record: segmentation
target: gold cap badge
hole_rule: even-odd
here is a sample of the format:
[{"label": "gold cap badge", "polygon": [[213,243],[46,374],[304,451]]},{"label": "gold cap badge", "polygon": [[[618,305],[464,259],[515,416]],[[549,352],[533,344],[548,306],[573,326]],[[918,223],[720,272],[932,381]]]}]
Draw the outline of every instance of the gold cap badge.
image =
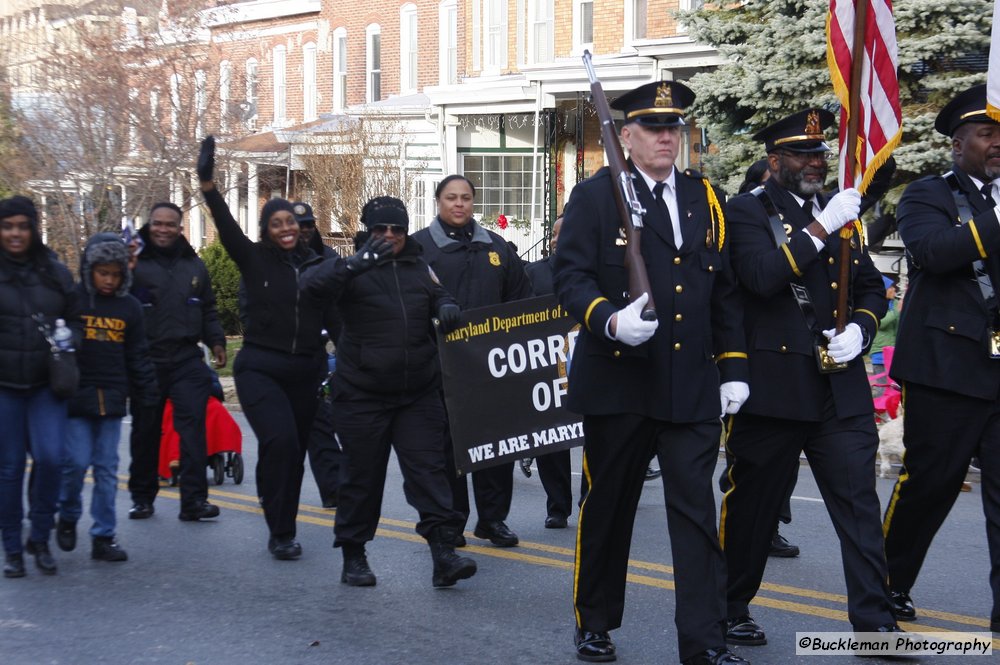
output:
[{"label": "gold cap badge", "polygon": [[665,81],[657,87],[654,104],[655,108],[670,108],[674,107],[671,88]]}]

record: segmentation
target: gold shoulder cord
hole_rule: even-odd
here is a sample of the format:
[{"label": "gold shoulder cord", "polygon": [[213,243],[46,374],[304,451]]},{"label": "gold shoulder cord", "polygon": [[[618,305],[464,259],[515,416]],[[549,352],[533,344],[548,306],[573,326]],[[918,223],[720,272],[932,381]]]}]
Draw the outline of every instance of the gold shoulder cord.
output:
[{"label": "gold shoulder cord", "polygon": [[723,211],[712,186],[707,178],[702,178],[706,191],[707,199],[710,211],[712,230],[717,242],[719,251],[721,252],[725,242],[725,221]]}]

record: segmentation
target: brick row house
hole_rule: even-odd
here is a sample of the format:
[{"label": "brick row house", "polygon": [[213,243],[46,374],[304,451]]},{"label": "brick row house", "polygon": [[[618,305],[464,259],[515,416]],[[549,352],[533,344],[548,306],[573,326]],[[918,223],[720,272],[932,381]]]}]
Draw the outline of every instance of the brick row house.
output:
[{"label": "brick row house", "polygon": [[[312,202],[327,237],[350,236],[356,223],[358,203],[371,194],[391,193],[406,199],[415,228],[433,219],[433,188],[446,173],[461,172],[477,184],[477,212],[494,230],[501,213],[512,223],[503,232],[527,258],[538,258],[551,222],[562,208],[572,186],[605,163],[581,56],[589,48],[605,91],[611,96],[652,80],[684,78],[721,61],[713,49],[692,43],[672,14],[697,0],[422,0],[407,2],[327,0],[262,0],[209,7],[192,13],[198,29],[169,35],[171,2],[153,8],[103,0],[101,4],[124,38],[134,31],[156,32],[160,60],[195,56],[197,68],[172,75],[151,91],[134,84],[130,94],[146,112],[137,115],[132,133],[169,132],[179,124],[171,115],[186,114],[185,137],[176,146],[187,153],[159,189],[190,209],[187,233],[197,246],[213,237],[197,205],[191,171],[198,139],[210,131],[220,138],[220,179],[231,207],[250,235],[256,235],[259,206],[275,195]],[[0,34],[27,30],[26,16],[34,12],[36,25],[48,23],[52,11],[40,5],[0,15]],[[696,165],[704,140],[692,124],[681,163]],[[10,80],[12,68],[25,69],[9,51],[5,58],[9,85],[15,92],[23,87]],[[123,209],[142,198],[121,178]],[[134,139],[128,168],[139,168],[145,145]],[[63,6],[62,15],[82,14],[80,8]],[[368,185],[349,185],[364,173]],[[142,210],[124,210],[141,221]],[[131,187],[150,187],[134,178]]]}]

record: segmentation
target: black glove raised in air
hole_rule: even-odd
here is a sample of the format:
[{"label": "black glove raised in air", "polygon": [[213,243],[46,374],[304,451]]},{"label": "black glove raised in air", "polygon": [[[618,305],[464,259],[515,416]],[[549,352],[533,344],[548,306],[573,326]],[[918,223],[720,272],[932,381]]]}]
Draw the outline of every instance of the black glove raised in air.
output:
[{"label": "black glove raised in air", "polygon": [[366,271],[375,266],[379,259],[392,253],[392,244],[382,237],[371,236],[364,243],[357,252],[346,260],[346,267],[352,274],[356,275]]},{"label": "black glove raised in air", "polygon": [[215,141],[214,136],[208,135],[202,142],[196,168],[197,174],[200,182],[210,182],[214,180],[215,157]]}]

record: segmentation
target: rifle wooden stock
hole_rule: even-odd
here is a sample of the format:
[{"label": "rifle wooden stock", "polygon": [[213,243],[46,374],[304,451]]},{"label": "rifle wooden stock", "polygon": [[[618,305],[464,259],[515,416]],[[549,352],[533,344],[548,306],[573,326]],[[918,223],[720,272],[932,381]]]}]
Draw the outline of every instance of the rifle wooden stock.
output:
[{"label": "rifle wooden stock", "polygon": [[642,311],[641,318],[648,321],[656,320],[655,304],[641,251],[641,229],[645,212],[635,191],[632,173],[628,167],[603,88],[594,71],[589,50],[584,50],[583,60],[590,83],[592,97],[601,125],[602,140],[614,184],[613,191],[626,241],[625,266],[628,273],[630,301],[634,301],[644,292],[650,297]]}]

